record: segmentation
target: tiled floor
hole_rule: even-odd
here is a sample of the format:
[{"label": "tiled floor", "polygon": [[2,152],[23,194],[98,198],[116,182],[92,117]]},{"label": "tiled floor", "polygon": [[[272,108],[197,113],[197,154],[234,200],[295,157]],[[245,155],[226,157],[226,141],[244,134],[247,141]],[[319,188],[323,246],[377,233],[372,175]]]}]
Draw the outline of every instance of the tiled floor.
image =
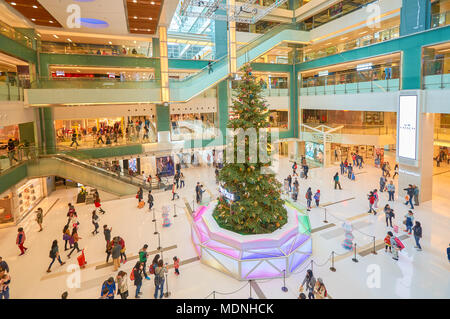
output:
[{"label": "tiled floor", "polygon": [[[400,258],[397,263],[382,248],[376,256],[368,252],[373,248],[374,236],[377,247],[383,239],[387,230],[383,215],[371,216],[367,214],[367,191],[378,186],[379,169],[366,165],[357,176],[356,182],[341,177],[342,191],[332,189],[332,177],[338,168],[311,169],[308,180],[300,180],[300,201],[304,201],[304,195],[308,186],[322,191],[321,203],[327,204],[327,222],[334,225],[324,228],[324,208],[315,208],[309,213],[313,230],[313,255],[312,260],[315,276],[323,278],[331,298],[450,298],[449,274],[450,266],[447,259],[446,250],[449,244],[450,211],[446,199],[450,182],[450,173],[441,169],[435,177],[435,195],[433,200],[422,204],[415,211],[416,219],[422,222],[423,229],[422,252],[414,250],[414,240],[410,238],[404,240],[406,247],[400,254]],[[85,249],[88,266],[79,272],[69,273],[76,263],[75,253],[64,267],[54,264],[50,274],[45,273],[49,262],[48,254],[52,240],[58,239],[60,251],[64,251],[61,231],[66,221],[66,208],[69,201],[74,201],[75,191],[57,190],[45,201],[51,204],[59,199],[44,219],[44,231],[40,233],[31,216],[22,222],[28,232],[25,246],[30,248],[24,256],[18,257],[19,251],[15,245],[16,228],[0,229],[0,255],[8,262],[11,269],[11,298],[59,298],[62,292],[69,291],[69,298],[98,298],[102,282],[114,274],[112,266],[101,267],[105,262],[105,242],[102,232],[94,237],[91,233],[93,226],[90,220],[93,205],[80,205],[76,207],[80,221],[80,247]],[[205,298],[214,291],[216,298],[249,298],[250,287],[247,283],[235,280],[193,259],[196,255],[190,239],[189,221],[184,208],[184,198],[191,203],[194,197],[194,188],[197,181],[202,181],[213,197],[217,194],[212,166],[185,169],[186,188],[179,190],[180,200],[172,201],[170,192],[154,194],[157,222],[161,247],[170,249],[163,252],[164,261],[170,262],[175,255],[190,262],[180,267],[181,275],[177,277],[170,271],[167,279],[172,298]],[[106,214],[100,216],[100,225],[107,224],[113,228],[112,235],[119,235],[125,239],[128,256],[135,256],[144,243],[149,245],[149,251],[154,251],[158,246],[158,236],[154,234],[153,216],[146,208],[138,210],[136,198],[117,199],[101,193]],[[260,290],[259,297],[274,298],[297,298],[298,288],[312,261],[308,261],[286,280],[287,292],[282,292],[283,280],[277,279],[256,281]],[[365,257],[357,255],[358,263],[352,261],[353,254],[346,251],[341,244],[344,238],[342,224],[343,220],[350,220],[354,228],[353,234],[359,251],[366,251]],[[161,208],[165,205],[170,205],[172,226],[162,229]],[[396,224],[401,225],[402,217],[407,210],[400,200],[392,205],[396,212]],[[153,298],[154,285],[152,279],[144,282],[142,298]],[[291,164],[283,157],[278,175],[281,180],[290,173]],[[331,251],[335,252],[335,272],[329,271]],[[133,259],[121,267],[129,273],[137,260]],[[383,207],[387,200],[387,194],[381,194],[379,208]],[[129,281],[130,297],[134,296],[133,282]],[[172,218],[174,204],[178,217]],[[252,297],[259,298],[253,288]],[[67,262],[67,256],[63,252],[62,259]]]}]

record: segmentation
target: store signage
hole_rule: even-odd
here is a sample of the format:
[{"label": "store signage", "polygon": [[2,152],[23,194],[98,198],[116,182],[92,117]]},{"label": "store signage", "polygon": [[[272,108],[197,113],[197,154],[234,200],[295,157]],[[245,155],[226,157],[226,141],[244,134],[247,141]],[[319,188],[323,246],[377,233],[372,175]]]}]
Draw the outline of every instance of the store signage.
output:
[{"label": "store signage", "polygon": [[63,71],[56,71],[56,76],[65,76],[65,72]]},{"label": "store signage", "polygon": [[404,95],[400,96],[398,117],[399,115],[398,138],[398,153],[399,157],[402,157],[407,159],[416,160],[417,132],[417,118],[418,96],[414,95]]},{"label": "store signage", "polygon": [[361,71],[368,70],[372,69],[373,63],[369,62],[371,63],[366,63],[358,65],[357,66],[357,71]]},{"label": "store signage", "polygon": [[324,71],[322,71],[318,73],[319,78],[320,77],[324,76],[328,76],[329,74],[328,70]]}]

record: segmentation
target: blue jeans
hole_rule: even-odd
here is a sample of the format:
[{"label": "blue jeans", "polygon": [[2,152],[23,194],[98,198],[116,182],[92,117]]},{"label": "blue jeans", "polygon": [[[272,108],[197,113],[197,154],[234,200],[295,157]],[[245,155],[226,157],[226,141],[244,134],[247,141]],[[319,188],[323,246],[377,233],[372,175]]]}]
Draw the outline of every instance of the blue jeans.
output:
[{"label": "blue jeans", "polygon": [[52,258],[52,260],[48,268],[49,269],[50,269],[56,259],[58,259],[58,261],[61,265],[62,263],[60,256]]},{"label": "blue jeans", "polygon": [[10,298],[9,293],[9,286],[7,289],[2,292],[0,292],[0,299],[8,299]]},{"label": "blue jeans", "polygon": [[422,249],[420,244],[419,241],[420,241],[420,237],[416,236],[414,236],[416,242],[416,246],[420,249]]},{"label": "blue jeans", "polygon": [[158,294],[158,290],[160,290],[160,298],[164,297],[163,296],[164,284],[165,280],[163,279],[160,285],[155,285],[155,289],[154,298],[156,299]]},{"label": "blue jeans", "polygon": [[412,226],[414,225],[410,224],[406,224],[406,229],[410,234],[412,231]]},{"label": "blue jeans", "polygon": [[309,198],[307,201],[307,207],[310,208],[311,206],[311,201]]},{"label": "blue jeans", "polygon": [[136,290],[135,297],[137,298],[139,294],[140,290],[142,286],[142,283],[136,285]]},{"label": "blue jeans", "polygon": [[389,192],[389,197],[388,201],[394,201],[394,191],[389,191],[388,194]]},{"label": "blue jeans", "polygon": [[411,209],[415,209],[414,208],[412,201],[412,197],[408,198],[410,199],[404,204],[407,205],[409,203],[411,207]]}]

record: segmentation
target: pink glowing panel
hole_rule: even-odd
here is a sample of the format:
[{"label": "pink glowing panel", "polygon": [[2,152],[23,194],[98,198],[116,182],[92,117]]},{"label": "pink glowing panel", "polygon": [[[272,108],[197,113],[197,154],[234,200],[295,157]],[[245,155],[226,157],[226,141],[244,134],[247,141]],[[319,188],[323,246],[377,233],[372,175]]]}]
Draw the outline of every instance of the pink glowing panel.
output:
[{"label": "pink glowing panel", "polygon": [[240,251],[234,248],[224,244],[218,242],[213,240],[211,240],[206,243],[204,243],[205,246],[212,249],[213,250],[223,253],[234,258],[239,259]]},{"label": "pink glowing panel", "polygon": [[[281,272],[277,270],[271,265],[265,261],[264,261],[254,269],[251,273],[245,272],[241,272],[246,275],[245,279],[254,279],[263,278],[274,277],[282,275],[282,272]],[[244,269],[243,265],[245,264],[243,262],[242,267]],[[249,271],[251,270],[250,268]]]},{"label": "pink glowing panel", "polygon": [[260,249],[258,250],[254,249],[250,251],[244,251],[243,253],[242,260],[249,259],[268,258],[285,256],[284,255],[279,249],[275,248],[271,248],[269,249]]},{"label": "pink glowing panel", "polygon": [[195,250],[196,248],[197,255],[201,257],[201,249],[199,245],[199,241],[197,235],[195,231],[192,231],[191,234],[192,240],[194,244]]},{"label": "pink glowing panel", "polygon": [[297,235],[290,240],[288,241],[279,248],[284,252],[285,255],[289,255],[291,248],[295,242]]},{"label": "pink glowing panel", "polygon": [[200,218],[201,220],[201,218],[203,214],[206,210],[206,207],[204,206],[201,206],[198,208],[197,209],[195,213],[194,211],[193,218],[196,223]]}]

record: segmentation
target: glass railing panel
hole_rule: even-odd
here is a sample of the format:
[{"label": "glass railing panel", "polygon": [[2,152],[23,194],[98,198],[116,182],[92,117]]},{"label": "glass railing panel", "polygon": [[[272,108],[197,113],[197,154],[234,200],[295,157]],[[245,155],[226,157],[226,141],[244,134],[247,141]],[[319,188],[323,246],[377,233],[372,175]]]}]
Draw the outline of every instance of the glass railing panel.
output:
[{"label": "glass railing panel", "polygon": [[12,27],[2,21],[0,21],[0,34],[1,34],[23,45],[32,49],[33,49],[33,43],[32,39],[19,32]]},{"label": "glass railing panel", "polygon": [[423,89],[442,89],[450,87],[450,70],[447,66],[450,62],[450,58],[444,58],[440,59],[429,60],[425,61],[423,67],[423,78],[422,83]]},{"label": "glass railing panel", "polygon": [[154,80],[149,80],[135,81],[115,79],[103,79],[88,78],[84,79],[76,78],[40,78],[39,80],[31,83],[31,88],[34,89],[97,89],[160,89],[160,81],[156,79]]},{"label": "glass railing panel", "polygon": [[431,19],[431,28],[435,28],[445,26],[449,24],[450,24],[450,11],[445,11],[447,12],[435,13],[437,14],[432,14]]},{"label": "glass railing panel", "polygon": [[19,83],[17,80],[13,82],[7,81],[0,81],[0,101],[23,101],[23,89],[20,85],[19,87]]},{"label": "glass railing panel", "polygon": [[152,57],[152,43],[148,42],[142,45],[131,46],[109,45],[86,44],[82,43],[77,43],[45,42],[41,42],[39,49],[42,53],[65,54],[91,55],[114,56],[139,57],[148,58]]}]

